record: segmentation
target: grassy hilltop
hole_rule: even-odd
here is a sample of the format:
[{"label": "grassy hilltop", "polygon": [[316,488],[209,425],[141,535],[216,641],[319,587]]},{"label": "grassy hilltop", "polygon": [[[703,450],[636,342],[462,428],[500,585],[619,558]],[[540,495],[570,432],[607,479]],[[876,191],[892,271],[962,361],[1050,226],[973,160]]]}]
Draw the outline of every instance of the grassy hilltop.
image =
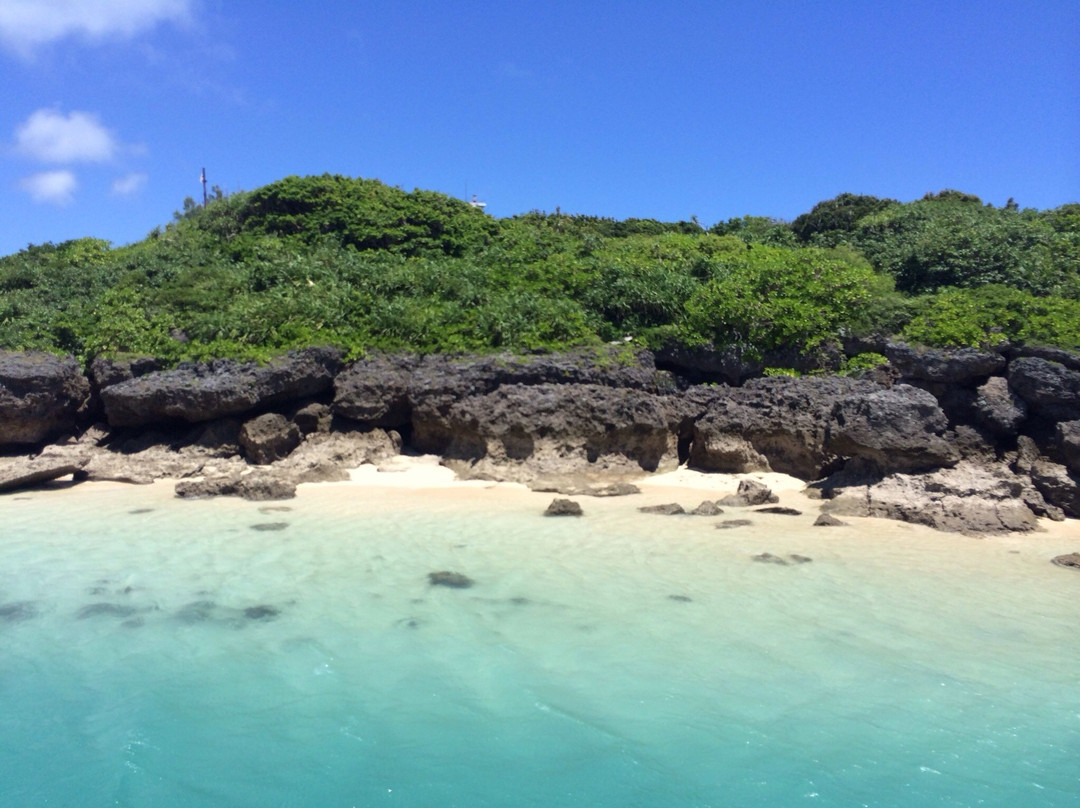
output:
[{"label": "grassy hilltop", "polygon": [[633,337],[636,344],[735,344],[752,353],[789,345],[808,351],[846,335],[895,335],[920,344],[949,346],[995,344],[1008,339],[1080,349],[1080,203],[1043,211],[985,205],[976,197],[949,190],[908,203],[848,194],[820,203],[790,224],[757,216],[733,219],[704,230],[697,222],[669,223],[535,212],[500,220],[451,197],[428,191],[407,192],[370,180],[327,175],[288,178],[186,211],[136,244],[115,248],[94,237],[37,246],[0,258],[0,348],[70,352],[82,358],[129,352],[167,358],[260,357],[311,344],[338,344],[357,354],[375,347],[433,352],[554,349]]}]

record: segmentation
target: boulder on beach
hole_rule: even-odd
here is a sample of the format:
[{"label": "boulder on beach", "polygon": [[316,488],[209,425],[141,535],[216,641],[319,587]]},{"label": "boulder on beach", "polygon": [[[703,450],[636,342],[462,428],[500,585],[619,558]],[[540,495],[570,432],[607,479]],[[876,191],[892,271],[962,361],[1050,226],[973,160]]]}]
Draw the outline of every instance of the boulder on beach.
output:
[{"label": "boulder on beach", "polygon": [[779,498],[763,483],[750,479],[744,479],[739,482],[736,494],[727,496],[717,501],[717,505],[724,507],[748,507],[779,502]]},{"label": "boulder on beach", "polygon": [[545,516],[583,516],[583,511],[579,503],[572,500],[561,498],[555,498],[549,505],[545,512]]}]

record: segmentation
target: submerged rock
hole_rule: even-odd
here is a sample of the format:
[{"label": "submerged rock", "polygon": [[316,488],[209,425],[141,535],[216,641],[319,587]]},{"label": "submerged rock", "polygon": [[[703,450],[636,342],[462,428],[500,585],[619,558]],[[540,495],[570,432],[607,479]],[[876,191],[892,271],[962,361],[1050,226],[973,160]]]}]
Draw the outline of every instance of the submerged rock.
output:
[{"label": "submerged rock", "polygon": [[0,604],[0,621],[11,623],[21,622],[38,616],[38,610],[35,604],[30,601],[19,601]]},{"label": "submerged rock", "polygon": [[134,615],[137,611],[135,607],[126,605],[111,603],[98,603],[88,605],[80,609],[76,615],[78,619],[84,619],[92,617],[103,616],[122,617],[126,618]]},{"label": "submerged rock", "polygon": [[688,596],[676,594],[671,594],[667,596],[669,600],[682,603],[687,603],[692,602],[692,598]]},{"label": "submerged rock", "polygon": [[258,621],[266,621],[274,619],[280,614],[280,610],[274,606],[266,605],[258,605],[250,607],[244,609],[244,615],[247,619]]},{"label": "submerged rock", "polygon": [[436,571],[428,574],[429,583],[433,586],[440,586],[459,589],[472,587],[475,582],[467,576],[461,573],[450,571]]},{"label": "submerged rock", "polygon": [[810,563],[814,560],[811,558],[803,555],[797,554],[790,554],[788,557],[793,563],[800,564]]},{"label": "submerged rock", "polygon": [[187,604],[176,612],[175,617],[182,622],[191,624],[208,621],[213,617],[213,613],[216,608],[216,604],[212,601],[207,601],[197,601]]},{"label": "submerged rock", "polygon": [[638,508],[639,512],[645,513],[665,515],[675,515],[686,514],[684,509],[679,503],[656,504],[658,505],[643,506]]},{"label": "submerged rock", "polygon": [[814,526],[826,526],[830,527],[835,526],[847,526],[847,523],[827,513],[821,513],[814,522]]},{"label": "submerged rock", "polygon": [[781,565],[789,565],[788,561],[771,553],[766,552],[752,556],[752,560],[756,562],[767,563]]},{"label": "submerged rock", "polygon": [[256,523],[249,526],[250,529],[263,532],[280,531],[286,529],[290,523],[284,522],[269,522],[267,523]]},{"label": "submerged rock", "polygon": [[798,516],[802,514],[802,512],[794,508],[782,506],[772,506],[770,507],[758,508],[755,512],[781,515]]},{"label": "submerged rock", "polygon": [[545,516],[582,516],[583,512],[580,504],[572,500],[556,498],[549,505],[545,512]]},{"label": "submerged rock", "polygon": [[752,525],[752,521],[747,519],[733,519],[722,521],[714,526],[718,529],[730,529]]},{"label": "submerged rock", "polygon": [[1080,569],[1080,553],[1076,552],[1070,553],[1055,557],[1052,561],[1053,564],[1067,568]]},{"label": "submerged rock", "polygon": [[702,502],[690,512],[691,515],[712,516],[722,515],[723,510],[716,502],[707,500]]}]

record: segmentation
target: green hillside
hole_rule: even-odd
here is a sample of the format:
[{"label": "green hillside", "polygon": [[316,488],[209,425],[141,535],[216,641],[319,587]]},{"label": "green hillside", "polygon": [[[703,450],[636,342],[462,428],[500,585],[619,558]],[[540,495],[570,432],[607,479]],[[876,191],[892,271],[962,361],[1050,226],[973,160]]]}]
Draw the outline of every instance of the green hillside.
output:
[{"label": "green hillside", "polygon": [[948,190],[910,203],[846,194],[821,203],[791,223],[748,216],[704,229],[695,222],[669,223],[535,212],[500,220],[444,194],[418,190],[409,193],[372,180],[325,175],[284,180],[186,211],[139,243],[117,248],[93,238],[35,246],[0,259],[0,348],[71,352],[85,360],[99,354],[147,353],[171,360],[217,356],[260,357],[303,345],[337,343],[355,354],[378,348],[434,352],[553,349],[633,338],[634,343],[655,346],[666,343],[737,345],[751,353],[789,345],[807,352],[847,335],[889,334],[930,345],[978,345],[1013,340],[1080,348],[1080,203],[1045,211],[986,205],[970,195]]}]

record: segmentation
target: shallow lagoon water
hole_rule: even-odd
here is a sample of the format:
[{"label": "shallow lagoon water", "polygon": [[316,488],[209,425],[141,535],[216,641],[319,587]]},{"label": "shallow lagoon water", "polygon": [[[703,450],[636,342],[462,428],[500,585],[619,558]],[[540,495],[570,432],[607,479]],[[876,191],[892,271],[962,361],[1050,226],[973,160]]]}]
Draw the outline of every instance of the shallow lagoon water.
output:
[{"label": "shallow lagoon water", "polygon": [[[7,806],[793,806],[1080,806],[1080,574],[1048,565],[1048,557],[1080,546],[1080,534],[977,540],[864,519],[842,529],[811,528],[812,516],[753,515],[750,527],[716,531],[720,518],[645,516],[638,505],[673,498],[664,492],[606,500],[583,499],[584,519],[541,517],[550,496],[504,487],[418,490],[316,485],[288,503],[174,500],[169,489],[87,486],[0,498],[0,805]],[[443,569],[465,573],[477,582],[469,589],[432,587],[426,574]],[[759,552],[812,557],[813,563],[778,565],[751,561]],[[704,497],[685,492],[678,498],[690,507]]]}]

